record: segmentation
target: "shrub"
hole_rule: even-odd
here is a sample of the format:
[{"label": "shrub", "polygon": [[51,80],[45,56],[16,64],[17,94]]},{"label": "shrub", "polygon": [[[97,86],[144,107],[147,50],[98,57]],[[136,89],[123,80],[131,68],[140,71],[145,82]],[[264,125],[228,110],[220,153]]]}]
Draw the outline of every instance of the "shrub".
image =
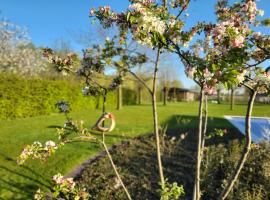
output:
[{"label": "shrub", "polygon": [[123,101],[123,105],[135,105],[137,100],[137,96],[136,92],[132,90],[127,88],[123,88],[123,98],[122,96]]},{"label": "shrub", "polygon": [[[60,100],[65,100],[71,103],[72,110],[88,109],[92,109],[96,107],[97,102],[97,98],[91,97],[84,97],[81,91],[82,85],[77,82],[73,81],[61,80],[46,80],[39,78],[22,78],[18,76],[9,74],[0,74],[0,119],[10,119],[20,117],[29,117],[49,114],[53,112],[57,112],[57,108],[55,107],[55,103]],[[115,106],[116,98],[114,93],[109,93],[108,98],[107,105],[110,107]]]},{"label": "shrub", "polygon": [[[269,171],[270,161],[270,153],[269,144],[263,143],[259,145],[253,144],[251,151],[238,180],[237,181],[233,190],[229,195],[227,199],[230,200],[238,200],[245,199],[262,200],[270,198],[270,175]],[[203,199],[214,199],[220,192],[220,185],[224,185],[227,177],[228,177],[235,166],[235,164],[242,150],[242,145],[236,142],[231,142],[228,147],[221,144],[216,146],[212,146],[207,149],[205,161],[204,160],[203,175],[202,187],[204,189]]]}]

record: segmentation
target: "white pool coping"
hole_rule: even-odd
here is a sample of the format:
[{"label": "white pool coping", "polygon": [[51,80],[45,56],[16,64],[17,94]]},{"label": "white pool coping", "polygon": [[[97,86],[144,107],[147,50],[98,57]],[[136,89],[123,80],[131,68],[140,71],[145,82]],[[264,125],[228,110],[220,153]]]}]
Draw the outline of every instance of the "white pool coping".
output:
[{"label": "white pool coping", "polygon": [[[246,116],[235,116],[229,115],[231,116],[227,115],[224,115],[225,120],[226,119],[230,119],[234,117],[243,118],[245,119]],[[252,120],[252,118],[257,119],[266,119],[270,120],[270,117],[251,117]]]}]

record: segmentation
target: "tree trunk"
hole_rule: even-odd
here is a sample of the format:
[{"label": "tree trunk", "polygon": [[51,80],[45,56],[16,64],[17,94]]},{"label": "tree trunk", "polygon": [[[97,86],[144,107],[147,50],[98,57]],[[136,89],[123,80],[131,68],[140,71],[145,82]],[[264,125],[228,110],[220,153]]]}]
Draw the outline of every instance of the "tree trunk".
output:
[{"label": "tree trunk", "polygon": [[102,113],[105,113],[106,111],[107,97],[107,93],[106,91],[103,95],[103,100],[102,109]]},{"label": "tree trunk", "polygon": [[231,102],[230,109],[231,110],[235,109],[234,108],[234,90],[232,87],[231,92],[231,97],[230,104]]},{"label": "tree trunk", "polygon": [[156,147],[158,166],[160,178],[160,182],[162,186],[163,186],[165,182],[163,172],[162,162],[161,157],[160,143],[160,139],[158,125],[158,116],[156,104],[156,83],[158,68],[159,63],[160,49],[158,49],[155,64],[153,79],[152,98],[152,103],[153,119],[154,131],[156,139]]},{"label": "tree trunk", "polygon": [[204,92],[202,86],[201,88],[200,94],[199,109],[199,122],[198,126],[197,143],[197,147],[196,164],[196,170],[195,175],[194,186],[193,199],[198,200],[200,199],[200,177],[201,159],[201,154],[202,130],[203,121],[202,117],[203,113],[203,106]]},{"label": "tree trunk", "polygon": [[208,119],[208,96],[206,95],[204,95],[204,124],[203,126],[204,128],[202,136],[202,141],[201,145],[202,151],[202,158],[203,158],[205,143],[205,139],[207,131]]},{"label": "tree trunk", "polygon": [[156,102],[156,86],[157,76],[159,61],[160,53],[160,49],[158,49],[154,69],[152,90],[146,83],[146,82],[136,75],[134,72],[130,71],[128,72],[132,75],[146,88],[151,96],[152,102],[152,106],[153,122],[154,132],[156,139],[156,147],[157,161],[161,185],[164,186],[165,182],[163,172],[162,162],[161,158],[160,141],[158,126],[158,116]]},{"label": "tree trunk", "polygon": [[118,89],[117,90],[117,110],[120,110],[122,107],[122,85],[119,85]]},{"label": "tree trunk", "polygon": [[100,96],[97,96],[96,99],[96,107],[94,108],[99,109],[100,107]]},{"label": "tree trunk", "polygon": [[247,159],[248,154],[249,154],[251,143],[251,118],[253,106],[254,102],[256,97],[257,91],[252,90],[250,96],[249,100],[248,105],[245,122],[245,133],[246,143],[244,147],[243,151],[235,169],[232,174],[228,181],[228,183],[222,192],[218,199],[221,200],[225,200],[232,189]]},{"label": "tree trunk", "polygon": [[220,89],[217,89],[217,100],[218,104],[221,104],[220,95]]},{"label": "tree trunk", "polygon": [[174,102],[178,101],[176,99],[176,88],[174,86],[173,95],[173,102]]},{"label": "tree trunk", "polygon": [[139,86],[138,91],[138,104],[141,105],[142,103],[142,88],[143,87]]},{"label": "tree trunk", "polygon": [[163,105],[166,106],[167,104],[167,87],[164,87],[163,90]]}]

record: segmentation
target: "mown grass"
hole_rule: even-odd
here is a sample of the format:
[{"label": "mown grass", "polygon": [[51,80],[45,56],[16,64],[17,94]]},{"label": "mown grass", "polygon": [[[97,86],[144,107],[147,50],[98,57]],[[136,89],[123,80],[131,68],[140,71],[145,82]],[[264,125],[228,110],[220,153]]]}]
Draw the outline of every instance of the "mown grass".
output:
[{"label": "mown grass", "polygon": [[[51,177],[58,172],[65,174],[71,170],[86,159],[96,154],[102,150],[100,146],[93,143],[79,142],[66,145],[44,163],[37,161],[29,161],[25,166],[18,166],[16,163],[16,158],[24,146],[35,141],[45,141],[50,139],[57,140],[55,127],[62,126],[65,121],[64,115],[58,114],[52,114],[52,115],[6,121],[0,121],[0,199],[31,199],[33,194],[38,187],[46,188],[49,187]],[[112,109],[108,109],[115,114],[117,122],[116,129],[107,136],[107,143],[111,145],[127,138],[149,133],[151,132],[152,118],[151,105],[143,105],[141,106],[128,106],[119,111]],[[194,102],[192,103],[171,103],[165,107],[161,105],[158,106],[159,120],[164,126],[170,117],[182,115],[189,116],[196,116],[198,109],[198,103]],[[231,127],[229,123],[222,119],[222,115],[243,115],[246,109],[246,105],[236,105],[234,111],[229,111],[229,105],[223,105],[209,104],[210,126],[219,127]],[[84,120],[87,127],[93,125],[99,116],[101,111],[97,110],[87,110],[80,112],[71,112],[72,119],[80,119]],[[253,116],[270,116],[270,106],[264,105],[257,105],[254,109]],[[178,116],[171,125],[175,131],[180,124],[184,124]],[[196,119],[186,123],[187,128],[196,126]],[[219,118],[219,120],[210,120],[214,118]]]}]

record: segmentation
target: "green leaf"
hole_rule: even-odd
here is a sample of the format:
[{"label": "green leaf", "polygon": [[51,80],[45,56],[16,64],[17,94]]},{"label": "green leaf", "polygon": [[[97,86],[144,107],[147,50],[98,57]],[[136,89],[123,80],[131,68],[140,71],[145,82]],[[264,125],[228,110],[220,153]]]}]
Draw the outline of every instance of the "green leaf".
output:
[{"label": "green leaf", "polygon": [[270,27],[270,18],[266,18],[268,19],[264,19],[262,22],[263,25],[266,26]]},{"label": "green leaf", "polygon": [[217,65],[213,63],[211,67],[212,67],[212,70],[216,70],[217,69]]},{"label": "green leaf", "polygon": [[127,21],[129,21],[131,13],[129,12],[128,12],[126,17]]},{"label": "green leaf", "polygon": [[166,47],[167,43],[166,38],[162,35],[161,34],[159,35],[161,40],[164,46],[165,45]]},{"label": "green leaf", "polygon": [[130,18],[130,22],[131,24],[135,22],[136,21],[136,17],[132,16],[128,17]]}]

